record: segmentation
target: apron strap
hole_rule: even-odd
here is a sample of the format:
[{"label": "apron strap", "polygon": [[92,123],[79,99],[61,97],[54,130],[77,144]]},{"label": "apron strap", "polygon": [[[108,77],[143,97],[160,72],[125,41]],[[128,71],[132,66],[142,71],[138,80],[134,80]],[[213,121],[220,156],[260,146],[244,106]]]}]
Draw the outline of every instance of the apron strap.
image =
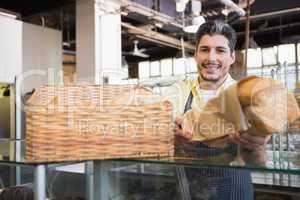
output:
[{"label": "apron strap", "polygon": [[[190,190],[189,185],[189,181],[187,178],[185,170],[185,167],[181,166],[177,167],[176,168],[177,174],[181,196],[183,200],[191,200]],[[191,90],[188,97],[188,98],[185,105],[184,112],[185,114],[189,109],[190,111],[191,107],[193,99],[193,94]]]},{"label": "apron strap", "polygon": [[182,113],[186,113],[189,109],[190,111],[191,107],[193,99],[193,94],[191,90],[188,97],[188,98],[185,105],[184,112]]}]

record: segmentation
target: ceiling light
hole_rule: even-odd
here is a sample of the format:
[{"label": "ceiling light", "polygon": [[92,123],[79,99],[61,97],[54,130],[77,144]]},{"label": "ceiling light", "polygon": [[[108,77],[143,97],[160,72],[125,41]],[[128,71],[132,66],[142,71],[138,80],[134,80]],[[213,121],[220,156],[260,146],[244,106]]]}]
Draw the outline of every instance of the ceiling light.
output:
[{"label": "ceiling light", "polygon": [[1,12],[0,10],[0,16],[8,17],[9,18],[15,19],[18,17],[16,15],[4,12]]},{"label": "ceiling light", "polygon": [[162,28],[163,26],[163,24],[159,22],[155,22],[154,25],[159,28]]},{"label": "ceiling light", "polygon": [[229,16],[228,15],[230,11],[225,7],[226,8],[222,9],[221,13],[225,16]]},{"label": "ceiling light", "polygon": [[235,11],[239,13],[240,16],[245,16],[246,12],[235,3],[231,0],[221,0],[222,3]]},{"label": "ceiling light", "polygon": [[200,25],[201,25],[205,22],[205,18],[204,17],[200,15],[202,8],[202,6],[201,1],[192,0],[191,4],[192,14],[192,19],[191,24],[183,28],[184,31],[190,33],[196,33]]},{"label": "ceiling light", "polygon": [[128,14],[129,13],[125,11],[121,11],[121,15],[123,16],[127,16]]},{"label": "ceiling light", "polygon": [[179,12],[184,12],[185,8],[186,8],[186,4],[187,4],[189,0],[175,0],[176,4],[176,11]]},{"label": "ceiling light", "polygon": [[201,25],[204,23],[205,23],[205,18],[202,16],[197,16],[192,19],[192,24],[183,28],[184,32],[191,33],[196,33],[198,29],[200,26]]}]

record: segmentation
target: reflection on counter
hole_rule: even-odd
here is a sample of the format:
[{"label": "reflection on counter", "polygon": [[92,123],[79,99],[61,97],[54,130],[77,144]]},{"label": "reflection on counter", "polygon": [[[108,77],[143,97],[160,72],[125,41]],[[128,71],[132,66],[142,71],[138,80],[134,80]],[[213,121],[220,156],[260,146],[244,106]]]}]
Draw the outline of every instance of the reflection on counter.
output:
[{"label": "reflection on counter", "polygon": [[[16,140],[4,139],[0,139],[0,162],[6,162],[21,163],[25,163],[25,140]],[[17,149],[21,149],[21,154],[19,157],[19,153],[17,151]]]},{"label": "reflection on counter", "polygon": [[10,125],[11,107],[10,88],[11,87],[7,84],[0,84],[0,125],[0,138],[10,138],[10,129],[11,123]]},{"label": "reflection on counter", "polygon": [[265,153],[266,157],[264,165],[260,164],[258,165],[254,163],[248,163],[244,165],[237,165],[236,163],[232,164],[235,159],[235,156],[230,156],[225,153],[216,157],[215,156],[213,160],[209,157],[195,158],[188,157],[184,158],[184,157],[163,158],[141,159],[120,159],[123,161],[129,161],[133,162],[140,161],[147,163],[148,162],[153,163],[170,164],[188,166],[200,168],[213,167],[217,167],[240,168],[249,169],[255,171],[281,172],[295,174],[300,174],[300,152],[285,151],[279,152],[281,151],[266,151]]}]

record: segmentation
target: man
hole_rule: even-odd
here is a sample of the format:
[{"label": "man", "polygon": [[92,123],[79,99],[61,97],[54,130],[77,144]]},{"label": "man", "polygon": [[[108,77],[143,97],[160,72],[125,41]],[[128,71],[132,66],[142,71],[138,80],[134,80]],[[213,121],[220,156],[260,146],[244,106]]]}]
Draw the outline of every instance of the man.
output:
[{"label": "man", "polygon": [[[235,54],[234,50],[236,42],[236,34],[232,27],[221,21],[212,21],[202,24],[197,32],[196,39],[196,44],[195,59],[197,63],[198,77],[196,80],[187,80],[174,85],[166,92],[167,98],[172,104],[176,117],[176,127],[175,131],[177,135],[185,136],[189,139],[189,133],[183,133],[182,126],[182,115],[190,109],[201,112],[202,109],[207,101],[218,94],[222,90],[226,88],[235,82],[229,74],[229,68],[235,61]],[[225,169],[196,169],[188,168],[186,172],[188,179],[190,191],[192,199],[218,199],[230,200],[228,199],[244,200],[253,199],[253,193],[250,172],[245,170]],[[250,135],[246,132],[233,134],[229,136],[230,142],[228,148],[236,153],[238,144],[241,148],[245,148],[251,151],[263,147],[268,141],[270,137],[255,137]],[[212,147],[207,143],[199,143],[196,148],[199,156],[218,156],[224,149],[217,146]],[[199,194],[199,190],[205,185],[206,186],[208,195],[204,198],[203,194]]]}]

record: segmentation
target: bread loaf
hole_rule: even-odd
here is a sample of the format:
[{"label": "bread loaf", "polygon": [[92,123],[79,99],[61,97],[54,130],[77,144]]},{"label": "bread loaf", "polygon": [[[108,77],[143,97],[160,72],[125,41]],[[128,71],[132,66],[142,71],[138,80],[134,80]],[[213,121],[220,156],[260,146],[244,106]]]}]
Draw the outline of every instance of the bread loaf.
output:
[{"label": "bread loaf", "polygon": [[225,115],[221,111],[221,98],[214,98],[208,102],[204,108],[203,112],[199,112],[191,110],[185,113],[183,117],[183,122],[182,124],[183,132],[188,132],[193,135],[191,139],[193,141],[208,141],[223,137],[236,132],[234,124],[225,118]]},{"label": "bread loaf", "polygon": [[286,125],[290,124],[294,121],[299,117],[299,109],[295,97],[289,92],[285,86],[281,84],[276,82],[272,79],[253,76],[241,80],[237,83],[238,97],[243,110],[251,126],[256,131],[250,131],[254,134],[263,136],[284,131]]},{"label": "bread loaf", "polygon": [[243,79],[221,92],[220,92],[218,96],[208,101],[201,112],[193,111],[187,112],[183,117],[183,132],[189,132],[193,134],[192,141],[208,141],[223,137],[238,131],[249,131],[250,134],[254,135],[263,136],[284,131],[286,126],[290,124],[298,118],[300,112],[295,98],[292,93],[290,93],[286,87],[272,79],[252,76]]},{"label": "bread loaf", "polygon": [[275,82],[275,81],[271,79],[263,78],[255,76],[251,76],[244,78],[237,82],[238,97],[241,105],[242,107],[249,106],[251,103],[253,95],[257,92],[264,89],[272,87],[279,84]]}]

